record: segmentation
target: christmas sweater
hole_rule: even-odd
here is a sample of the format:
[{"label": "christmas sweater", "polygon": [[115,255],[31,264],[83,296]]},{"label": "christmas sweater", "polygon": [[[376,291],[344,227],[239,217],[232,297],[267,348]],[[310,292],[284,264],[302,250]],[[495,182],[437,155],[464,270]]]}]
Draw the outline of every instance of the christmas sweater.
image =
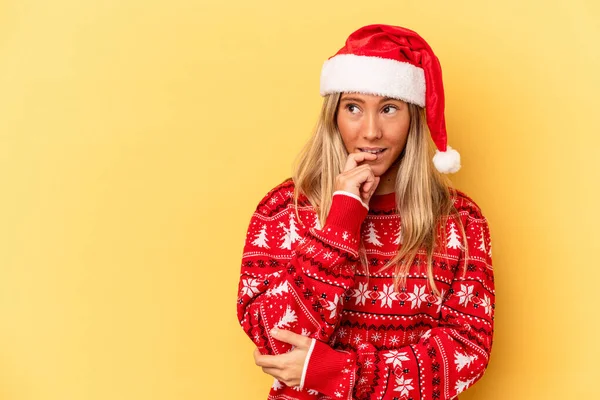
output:
[{"label": "christmas sweater", "polygon": [[[426,252],[420,252],[411,266],[405,287],[396,292],[393,285],[393,267],[381,272],[375,272],[394,256],[402,242],[402,225],[395,206],[395,193],[372,196],[367,207],[358,198],[335,192],[330,211],[322,228],[313,208],[304,195],[299,196],[299,220],[293,206],[294,182],[288,179],[268,192],[258,205],[250,220],[243,252],[237,302],[237,316],[242,327],[262,354],[278,355],[291,350],[292,346],[274,339],[269,332],[274,327],[290,330],[312,339],[300,385],[291,388],[275,379],[268,396],[269,400],[316,399],[382,399],[387,400],[452,399],[481,378],[488,364],[492,346],[495,299],[489,226],[479,207],[461,191],[456,190],[455,206],[465,229],[468,246],[467,269],[463,276],[465,252],[456,219],[451,219],[440,232],[448,236],[443,249],[436,248],[433,258],[433,271],[439,297],[427,287]],[[358,251],[361,236],[365,247],[370,277],[360,261]]]}]

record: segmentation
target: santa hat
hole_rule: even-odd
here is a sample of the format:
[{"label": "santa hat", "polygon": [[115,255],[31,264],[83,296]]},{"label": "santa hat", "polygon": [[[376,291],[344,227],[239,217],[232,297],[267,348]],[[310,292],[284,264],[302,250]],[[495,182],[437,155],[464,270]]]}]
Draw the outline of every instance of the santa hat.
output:
[{"label": "santa hat", "polygon": [[452,173],[460,170],[460,156],[458,152],[447,145],[447,136],[444,113],[444,96],[441,67],[439,61],[428,44],[415,32],[402,27],[377,24],[362,27],[351,34],[346,41],[345,46],[323,63],[320,84],[320,92],[322,96],[332,93],[345,92],[365,93],[396,98],[425,108],[428,127],[437,149],[433,162],[437,170],[443,173]]}]

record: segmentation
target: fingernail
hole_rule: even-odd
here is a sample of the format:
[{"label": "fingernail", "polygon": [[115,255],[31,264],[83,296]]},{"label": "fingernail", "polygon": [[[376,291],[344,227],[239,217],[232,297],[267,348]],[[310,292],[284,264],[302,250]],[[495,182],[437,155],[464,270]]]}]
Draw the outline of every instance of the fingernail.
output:
[{"label": "fingernail", "polygon": [[278,329],[276,328],[272,328],[270,332],[272,336],[274,336],[278,334]]}]

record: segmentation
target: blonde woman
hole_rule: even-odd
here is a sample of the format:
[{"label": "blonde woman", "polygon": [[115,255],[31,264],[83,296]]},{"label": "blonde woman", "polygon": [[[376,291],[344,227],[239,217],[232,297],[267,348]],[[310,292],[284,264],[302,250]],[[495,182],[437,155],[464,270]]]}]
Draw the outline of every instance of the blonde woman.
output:
[{"label": "blonde woman", "polygon": [[322,110],[314,134],[298,159],[293,177],[272,188],[260,202],[249,223],[242,261],[237,308],[240,325],[256,345],[255,363],[274,379],[268,399],[452,399],[481,378],[489,362],[492,345],[495,299],[490,234],[487,222],[477,204],[462,192],[452,188],[446,174],[460,169],[460,154],[448,145],[444,117],[444,98],[440,64],[429,45],[415,32],[398,26],[368,25],[350,34],[344,46],[324,63],[321,75]]}]

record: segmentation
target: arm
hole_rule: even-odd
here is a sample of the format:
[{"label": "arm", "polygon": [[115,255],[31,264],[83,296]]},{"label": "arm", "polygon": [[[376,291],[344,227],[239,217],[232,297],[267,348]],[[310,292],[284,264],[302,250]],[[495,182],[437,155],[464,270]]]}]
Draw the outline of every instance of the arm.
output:
[{"label": "arm", "polygon": [[286,207],[284,191],[279,187],[270,192],[259,204],[250,221],[242,260],[237,307],[238,320],[246,333],[254,342],[262,354],[282,354],[291,349],[291,345],[273,339],[269,332],[274,327],[286,329],[327,342],[339,320],[339,313],[343,307],[342,295],[353,284],[360,226],[368,211],[358,199],[342,194],[334,194],[330,211],[323,228],[319,230],[310,227],[301,238],[297,233],[295,214],[292,207]]},{"label": "arm", "polygon": [[491,255],[486,249],[490,248],[489,230],[485,218],[480,215],[467,217],[466,231],[468,240],[469,255],[467,272],[462,276],[463,257],[459,261],[458,268],[448,296],[442,304],[439,326],[429,330],[416,343],[389,350],[377,349],[370,343],[361,344],[356,351],[336,351],[320,340],[314,340],[304,381],[305,388],[316,390],[333,398],[356,399],[376,398],[389,399],[452,399],[481,378],[488,364],[492,345],[494,308],[495,296]]}]

